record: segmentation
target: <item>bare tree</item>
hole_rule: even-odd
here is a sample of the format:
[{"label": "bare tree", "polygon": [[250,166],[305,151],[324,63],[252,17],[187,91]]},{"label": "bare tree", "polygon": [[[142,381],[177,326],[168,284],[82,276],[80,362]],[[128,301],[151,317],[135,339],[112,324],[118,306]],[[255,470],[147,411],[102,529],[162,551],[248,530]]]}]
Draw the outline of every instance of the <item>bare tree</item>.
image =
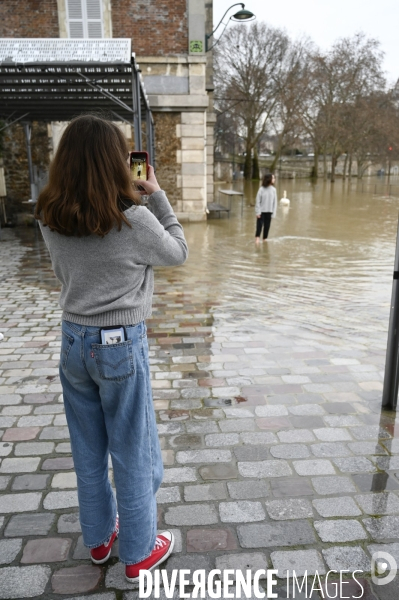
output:
[{"label": "bare tree", "polygon": [[313,176],[318,176],[319,156],[323,156],[325,178],[328,171],[327,156],[331,155],[331,180],[334,181],[337,161],[345,153],[344,176],[351,175],[353,157],[357,160],[360,177],[373,157],[385,155],[385,161],[390,161],[399,145],[392,133],[392,123],[396,123],[395,102],[387,100],[382,69],[383,54],[379,47],[379,42],[361,33],[337,40],[328,52],[319,51],[308,38],[293,42],[284,31],[270,27],[264,23],[254,23],[248,27],[239,26],[232,28],[217,46],[215,65],[216,105],[224,120],[225,140],[238,137],[243,140],[246,151],[244,173],[246,179],[258,174],[257,153],[259,142],[265,133],[272,135],[277,142],[271,169],[275,167],[283,150],[294,147],[304,135],[311,140],[314,150]]},{"label": "bare tree", "polygon": [[394,91],[392,90],[384,93],[376,94],[372,102],[368,102],[370,120],[373,125],[372,134],[370,141],[370,151],[374,162],[385,164],[386,171],[390,177],[392,160],[399,160],[399,106],[395,100]]},{"label": "bare tree", "polygon": [[284,148],[294,146],[303,130],[301,115],[301,108],[309,94],[310,76],[309,59],[313,44],[310,39],[305,38],[291,43],[290,44],[283,60],[283,65],[276,80],[277,103],[271,117],[272,126],[277,139],[277,145],[275,155],[269,170],[274,170]]},{"label": "bare tree", "polygon": [[243,150],[243,145],[244,141],[240,133],[240,125],[239,120],[233,109],[229,109],[228,105],[226,110],[217,109],[217,117],[215,125],[215,152],[223,154],[228,153],[232,162],[233,179],[235,176],[236,167],[242,162],[237,157]]},{"label": "bare tree", "polygon": [[379,48],[379,42],[373,39],[368,38],[361,32],[350,38],[344,38],[337,41],[328,52],[324,53],[317,51],[311,56],[309,93],[302,106],[301,115],[304,128],[314,142],[315,168],[316,173],[319,155],[322,151],[324,158],[324,171],[326,177],[327,173],[326,155],[331,153],[331,180],[334,181],[336,164],[339,157],[350,144],[350,135],[347,124],[349,109],[355,111],[360,98],[367,97],[378,90],[383,89],[385,82],[383,77],[381,64],[383,55]]},{"label": "bare tree", "polygon": [[263,23],[254,22],[249,26],[242,25],[231,28],[219,44],[215,53],[215,80],[216,92],[215,97],[216,105],[223,110],[229,105],[239,120],[239,132],[244,138],[246,152],[244,170],[244,177],[250,180],[252,173],[252,167],[251,160],[252,152],[270,122],[273,111],[275,111],[278,100],[279,81],[281,80],[281,74],[285,67],[285,59],[290,45],[290,41],[286,33],[279,29],[270,27]]}]

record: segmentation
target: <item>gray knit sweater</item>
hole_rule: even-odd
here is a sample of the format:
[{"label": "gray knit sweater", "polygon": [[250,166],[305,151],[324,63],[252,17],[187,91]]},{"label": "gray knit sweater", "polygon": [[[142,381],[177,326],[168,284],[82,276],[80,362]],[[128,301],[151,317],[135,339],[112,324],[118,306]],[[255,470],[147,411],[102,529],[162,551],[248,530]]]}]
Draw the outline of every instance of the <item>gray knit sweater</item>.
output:
[{"label": "gray knit sweater", "polygon": [[273,219],[276,215],[277,201],[277,195],[275,187],[272,185],[265,187],[260,187],[256,197],[255,207],[255,211],[256,215],[260,215],[263,212],[268,212],[272,213]]},{"label": "gray knit sweater", "polygon": [[127,325],[137,323],[151,316],[153,286],[154,288],[153,266],[170,266],[183,264],[189,254],[183,231],[164,192],[159,190],[150,196],[148,202],[150,210],[144,206],[134,206],[123,211],[133,228],[123,224],[120,232],[115,226],[103,239],[96,235],[81,237],[70,237],[53,232],[39,221],[44,240],[50,253],[53,269],[62,286],[59,303],[63,311],[62,319],[83,325],[94,326]]}]

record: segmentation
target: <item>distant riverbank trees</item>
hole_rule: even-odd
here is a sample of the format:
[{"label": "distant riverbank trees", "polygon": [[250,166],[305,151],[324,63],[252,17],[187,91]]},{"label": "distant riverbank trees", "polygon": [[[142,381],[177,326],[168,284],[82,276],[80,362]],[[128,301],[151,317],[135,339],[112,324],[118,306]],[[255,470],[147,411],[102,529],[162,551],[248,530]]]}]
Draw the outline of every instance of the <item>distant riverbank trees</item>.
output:
[{"label": "distant riverbank trees", "polygon": [[234,154],[239,146],[245,149],[244,178],[258,178],[257,158],[260,141],[266,134],[274,140],[274,153],[271,158],[270,169],[275,169],[281,155],[288,150],[300,147],[304,139],[314,155],[313,177],[317,177],[320,157],[324,160],[323,173],[327,176],[326,159],[330,156],[330,178],[334,180],[337,160],[345,154],[343,177],[352,176],[352,163],[355,159],[359,171],[355,174],[361,177],[372,160],[389,162],[399,156],[399,102],[393,90],[387,90],[382,66],[383,54],[378,41],[359,33],[352,37],[337,40],[328,51],[321,51],[307,38],[292,41],[285,31],[256,22],[249,25],[232,27],[223,37],[215,50],[215,105],[218,112],[217,131]]}]

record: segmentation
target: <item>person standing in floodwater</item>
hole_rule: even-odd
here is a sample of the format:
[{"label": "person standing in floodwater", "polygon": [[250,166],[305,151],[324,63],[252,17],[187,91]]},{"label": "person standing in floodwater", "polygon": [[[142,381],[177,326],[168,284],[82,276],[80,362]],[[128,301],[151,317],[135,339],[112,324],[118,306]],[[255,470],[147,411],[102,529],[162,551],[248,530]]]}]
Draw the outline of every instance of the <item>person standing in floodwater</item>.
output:
[{"label": "person standing in floodwater", "polygon": [[257,219],[256,224],[256,230],[255,239],[256,243],[260,243],[260,236],[263,228],[263,241],[267,240],[271,222],[271,219],[275,217],[277,205],[277,194],[274,186],[275,180],[274,174],[266,174],[263,179],[262,184],[256,196],[255,211]]}]

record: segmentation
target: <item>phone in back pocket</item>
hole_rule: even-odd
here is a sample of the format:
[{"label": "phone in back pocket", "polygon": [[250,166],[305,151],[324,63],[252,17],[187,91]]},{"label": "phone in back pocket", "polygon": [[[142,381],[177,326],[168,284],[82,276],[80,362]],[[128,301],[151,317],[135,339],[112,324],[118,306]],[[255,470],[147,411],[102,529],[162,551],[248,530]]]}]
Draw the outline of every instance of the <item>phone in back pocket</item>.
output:
[{"label": "phone in back pocket", "polygon": [[125,333],[124,327],[120,326],[115,326],[106,328],[100,330],[101,336],[101,343],[104,345],[109,345],[124,342],[126,338]]}]

